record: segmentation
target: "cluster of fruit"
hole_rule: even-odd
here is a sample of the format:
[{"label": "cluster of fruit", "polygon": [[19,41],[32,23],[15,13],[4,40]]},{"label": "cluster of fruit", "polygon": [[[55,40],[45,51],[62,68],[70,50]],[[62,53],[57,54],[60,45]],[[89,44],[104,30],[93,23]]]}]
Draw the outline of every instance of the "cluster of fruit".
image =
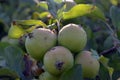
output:
[{"label": "cluster of fruit", "polygon": [[86,78],[93,78],[98,74],[99,68],[99,61],[98,63],[97,59],[93,58],[90,51],[83,51],[84,47],[86,46],[87,40],[87,35],[85,31],[81,26],[74,24],[71,23],[71,24],[66,25],[62,27],[60,31],[56,34],[52,31],[50,29],[42,28],[38,28],[34,30],[30,33],[28,35],[25,42],[25,46],[27,51],[30,55],[32,57],[38,61],[42,61],[44,66],[45,72],[43,73],[39,76],[39,80],[59,80],[59,76],[63,74],[63,73],[71,68],[76,64],[80,64],[82,65],[82,69],[83,77]]}]

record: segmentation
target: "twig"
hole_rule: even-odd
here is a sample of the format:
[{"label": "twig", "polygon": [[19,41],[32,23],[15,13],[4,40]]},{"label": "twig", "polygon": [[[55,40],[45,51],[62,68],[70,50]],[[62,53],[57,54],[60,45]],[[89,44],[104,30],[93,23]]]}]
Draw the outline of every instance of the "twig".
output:
[{"label": "twig", "polygon": [[103,52],[100,53],[100,55],[103,55],[108,54],[114,51],[116,51],[117,46],[115,46],[111,48],[103,51]]}]

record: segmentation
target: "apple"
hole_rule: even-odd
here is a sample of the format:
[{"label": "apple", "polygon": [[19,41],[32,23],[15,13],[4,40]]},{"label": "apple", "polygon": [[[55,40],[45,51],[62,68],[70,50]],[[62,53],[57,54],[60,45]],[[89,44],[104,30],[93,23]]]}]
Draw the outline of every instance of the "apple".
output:
[{"label": "apple", "polygon": [[27,51],[31,56],[32,57],[38,61],[43,59],[44,54],[51,48],[56,45],[56,43],[57,37],[55,33],[48,29],[42,28],[38,28],[34,30],[30,33],[28,35],[25,42],[25,46]]},{"label": "apple", "polygon": [[58,37],[58,44],[67,48],[72,52],[75,53],[81,52],[79,51],[82,50],[86,45],[87,39],[87,35],[85,31],[81,26],[74,24],[70,23],[72,24],[68,24],[64,26],[63,27],[59,32]]},{"label": "apple", "polygon": [[43,60],[44,64],[45,70],[52,74],[57,76],[60,75],[65,71],[69,69],[73,66],[74,60],[72,53],[66,48],[62,46],[58,46],[54,47],[46,53]]},{"label": "apple", "polygon": [[59,80],[57,76],[53,76],[53,75],[47,72],[45,72],[41,74],[40,73],[39,80]]},{"label": "apple", "polygon": [[84,78],[95,78],[97,75],[99,71],[100,64],[99,64],[98,60],[91,56],[93,55],[90,54],[93,54],[89,51],[84,51],[80,52],[77,56],[76,54],[75,60],[75,64],[81,64],[82,68],[82,73]]}]

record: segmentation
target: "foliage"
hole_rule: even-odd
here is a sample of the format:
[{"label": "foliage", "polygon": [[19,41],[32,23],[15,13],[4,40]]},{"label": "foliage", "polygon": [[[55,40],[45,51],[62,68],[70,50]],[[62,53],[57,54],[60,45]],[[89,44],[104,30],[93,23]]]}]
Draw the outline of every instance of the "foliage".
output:
[{"label": "foliage", "polygon": [[[43,72],[42,63],[43,62],[37,62],[30,58],[27,54],[26,50],[24,47],[24,43],[25,39],[22,39],[29,33],[36,28],[41,27],[47,28],[52,30],[56,30],[57,33],[64,25],[71,23],[74,23],[82,26],[85,30],[87,34],[88,41],[86,46],[83,50],[91,50],[93,57],[99,60],[100,64],[101,64],[99,73],[95,80],[117,80],[120,76],[120,40],[119,42],[120,36],[120,11],[119,0],[74,0],[76,4],[72,6],[70,10],[67,11],[67,4],[61,0],[48,0],[44,1],[34,0],[1,0],[0,3],[0,39],[1,39],[5,36],[9,36],[10,38],[14,38],[18,40],[20,45],[12,44],[8,42],[0,42],[0,78],[7,80],[6,79],[6,77],[11,79],[18,80],[31,80],[34,78],[38,79],[38,76]],[[82,72],[81,65],[75,65],[74,67],[64,73],[61,77],[62,80],[81,80],[83,79],[81,73]],[[77,72],[79,68],[80,72]]]}]

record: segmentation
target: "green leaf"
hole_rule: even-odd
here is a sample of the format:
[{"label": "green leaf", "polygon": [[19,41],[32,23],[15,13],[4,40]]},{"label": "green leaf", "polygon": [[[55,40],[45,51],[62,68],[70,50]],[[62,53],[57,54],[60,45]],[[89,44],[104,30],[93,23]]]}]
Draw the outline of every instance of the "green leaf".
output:
[{"label": "green leaf", "polygon": [[82,69],[80,64],[76,64],[75,66],[74,64],[74,67],[67,71],[63,73],[60,79],[61,80],[83,80],[82,75]]},{"label": "green leaf", "polygon": [[48,6],[46,1],[41,1],[38,3],[38,7],[39,6],[45,9],[46,10],[48,10]]},{"label": "green leaf", "polygon": [[[19,77],[19,76],[16,72],[11,70],[7,68],[0,68],[0,76],[2,79],[3,80],[5,79],[6,80],[6,79],[9,80],[9,78],[10,78],[14,80],[20,80]],[[7,78],[8,76],[8,79]]]},{"label": "green leaf", "polygon": [[99,60],[103,65],[104,65],[105,69],[106,67],[109,73],[110,79],[112,80],[112,76],[114,71],[114,68],[113,68],[108,65],[109,61],[109,59],[103,56],[101,56]]},{"label": "green leaf", "polygon": [[108,66],[109,59],[103,56],[100,56],[99,60],[105,67],[109,67]]},{"label": "green leaf", "polygon": [[91,48],[92,56],[93,57],[98,60],[100,58],[97,51],[92,49]]},{"label": "green leaf", "polygon": [[24,29],[28,29],[32,27],[33,26],[39,26],[46,27],[47,25],[43,22],[40,20],[16,20],[15,23],[17,25],[22,25],[20,26]]},{"label": "green leaf", "polygon": [[4,58],[5,57],[0,56],[0,67],[5,67],[6,66],[6,62]]},{"label": "green leaf", "polygon": [[112,77],[114,70],[112,67],[107,67],[107,68],[109,72],[110,77],[112,80]]},{"label": "green leaf", "polygon": [[76,18],[81,16],[85,16],[86,15],[91,17],[95,17],[104,21],[105,21],[105,17],[104,14],[97,6],[89,4],[79,4],[77,5],[72,8],[67,12],[63,12],[63,19],[67,19]]},{"label": "green leaf", "polygon": [[112,6],[110,9],[110,16],[112,20],[113,25],[118,29],[120,29],[120,8],[116,7],[117,6]]},{"label": "green leaf", "polygon": [[48,4],[48,9],[51,14],[54,18],[57,18],[57,14],[58,10],[62,8],[63,6],[63,2],[62,4],[60,0],[58,1],[60,2],[56,2],[53,0],[46,0]]},{"label": "green leaf", "polygon": [[104,43],[103,48],[105,49],[109,49],[114,46],[113,40],[113,36],[109,35],[111,36],[108,36],[104,41]]},{"label": "green leaf", "polygon": [[11,26],[9,30],[8,35],[10,38],[19,38],[25,34],[24,28],[23,30],[21,27],[22,26],[16,25],[11,24]]},{"label": "green leaf", "polygon": [[32,31],[33,30],[39,26],[46,27],[47,25],[43,22],[40,20],[17,20],[15,21],[11,24],[11,28],[9,29],[8,36],[11,38],[19,38],[25,34]]},{"label": "green leaf", "polygon": [[20,49],[22,48],[18,48],[20,47],[10,45],[6,46],[3,47],[3,45],[1,42],[0,49],[0,58],[1,56],[4,61],[4,67],[16,72],[19,76],[23,76],[22,71],[23,73],[24,67],[24,63],[23,58],[24,52]]},{"label": "green leaf", "polygon": [[46,11],[47,12],[43,12],[39,14],[40,18],[48,17],[46,16],[50,14],[50,13]]},{"label": "green leaf", "polygon": [[113,5],[117,6],[119,2],[119,0],[110,0]]}]

